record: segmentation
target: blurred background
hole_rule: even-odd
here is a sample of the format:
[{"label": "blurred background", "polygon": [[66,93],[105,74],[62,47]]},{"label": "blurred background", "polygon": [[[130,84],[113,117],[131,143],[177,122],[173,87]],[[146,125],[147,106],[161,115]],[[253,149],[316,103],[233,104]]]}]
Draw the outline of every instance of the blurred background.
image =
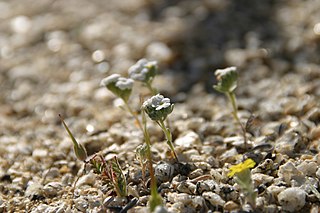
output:
[{"label": "blurred background", "polygon": [[[39,122],[46,124],[58,123],[57,111],[72,116],[100,119],[93,113],[103,109],[115,98],[103,88],[98,87],[100,80],[112,73],[127,75],[128,68],[141,58],[157,60],[160,66],[160,74],[155,83],[162,93],[172,96],[181,93],[187,95],[194,85],[202,84],[206,92],[213,93],[214,69],[230,66],[237,66],[240,72],[240,85],[246,86],[252,82],[273,78],[276,80],[293,73],[308,81],[319,77],[320,29],[320,1],[314,0],[267,0],[263,1],[243,0],[155,0],[67,0],[11,0],[0,2],[0,107],[1,125],[6,126],[5,131],[15,131],[22,121],[20,128],[27,129]],[[239,95],[245,95],[244,91],[239,90]]]}]

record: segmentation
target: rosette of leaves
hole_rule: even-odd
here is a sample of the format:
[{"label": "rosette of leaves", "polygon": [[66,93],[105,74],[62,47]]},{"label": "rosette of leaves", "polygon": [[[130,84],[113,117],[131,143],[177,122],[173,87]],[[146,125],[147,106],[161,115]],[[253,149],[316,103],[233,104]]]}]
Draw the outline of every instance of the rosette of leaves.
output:
[{"label": "rosette of leaves", "polygon": [[95,155],[94,157],[90,159],[90,162],[93,167],[94,168],[96,173],[100,175],[106,183],[111,188],[115,191],[118,197],[126,197],[128,193],[127,192],[127,182],[116,156],[108,161],[104,161],[106,160],[100,155]]}]

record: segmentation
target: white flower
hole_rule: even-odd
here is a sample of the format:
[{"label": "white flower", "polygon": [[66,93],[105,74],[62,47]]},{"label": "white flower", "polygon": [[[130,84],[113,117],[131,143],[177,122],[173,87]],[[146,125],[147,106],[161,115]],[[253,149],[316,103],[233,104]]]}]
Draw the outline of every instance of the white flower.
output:
[{"label": "white flower", "polygon": [[170,99],[168,98],[164,98],[162,95],[158,94],[150,98],[146,101],[144,102],[142,107],[152,120],[159,121],[164,121],[166,118],[173,110],[174,105],[170,103]]},{"label": "white flower", "polygon": [[231,72],[234,72],[238,69],[234,66],[231,67],[230,67],[223,69],[217,69],[215,72],[216,77],[217,75],[218,80],[222,78],[224,76]]},{"label": "white flower", "polygon": [[144,81],[142,82],[148,81],[155,76],[155,70],[157,67],[157,62],[155,61],[149,61],[146,59],[140,59],[137,63],[130,67],[128,71],[130,78],[131,78],[138,81]]},{"label": "white flower", "polygon": [[163,96],[159,94],[153,96],[143,103],[143,106],[144,108],[149,107],[155,108],[155,110],[159,110],[164,109],[171,106],[169,98],[164,98],[164,96]]},{"label": "white flower", "polygon": [[117,96],[124,100],[125,102],[128,101],[132,91],[133,83],[134,81],[131,79],[126,78],[122,77],[118,74],[113,74],[106,78],[101,81],[100,85],[103,86],[104,86]]},{"label": "white flower", "polygon": [[101,80],[101,81],[100,85],[103,86],[107,86],[111,83],[117,82],[118,80],[121,76],[118,74],[113,74],[109,76]]},{"label": "white flower", "polygon": [[116,84],[114,85],[117,87],[122,90],[128,89],[132,89],[134,81],[132,79],[121,77],[120,76],[117,80]]}]

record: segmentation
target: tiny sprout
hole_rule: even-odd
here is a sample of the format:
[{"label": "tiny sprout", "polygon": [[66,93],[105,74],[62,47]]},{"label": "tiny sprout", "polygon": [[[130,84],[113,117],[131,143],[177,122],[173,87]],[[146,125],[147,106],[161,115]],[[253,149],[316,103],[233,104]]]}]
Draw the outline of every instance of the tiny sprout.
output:
[{"label": "tiny sprout", "polygon": [[100,84],[102,86],[104,86],[117,96],[124,100],[124,102],[127,102],[131,94],[133,85],[133,80],[131,79],[122,77],[118,74],[113,74],[108,77],[103,79]]},{"label": "tiny sprout", "polygon": [[142,179],[145,184],[146,169],[146,165],[148,157],[148,146],[145,142],[144,144],[140,145],[136,148],[136,157],[140,164],[142,171]]},{"label": "tiny sprout", "polygon": [[149,61],[146,59],[140,59],[137,63],[130,67],[128,71],[130,78],[131,78],[137,81],[143,82],[147,88],[151,91],[152,94],[156,94],[156,90],[151,86],[154,78],[157,72],[158,66],[156,61]]},{"label": "tiny sprout", "polygon": [[123,197],[127,196],[127,184],[126,179],[123,173],[119,163],[116,157],[115,157],[111,159],[111,163],[110,170],[111,168],[112,181],[116,192],[119,197]]},{"label": "tiny sprout", "polygon": [[237,68],[235,67],[228,67],[228,68],[216,70],[215,74],[218,81],[218,84],[213,86],[214,89],[226,95],[230,101],[232,105],[233,111],[233,116],[237,123],[238,122],[242,130],[244,141],[244,145],[246,150],[247,148],[247,143],[246,130],[244,126],[241,122],[238,115],[238,110],[235,93],[234,92],[237,86],[237,81],[238,77]]},{"label": "tiny sprout", "polygon": [[64,121],[61,115],[59,113],[59,116],[63,125],[68,133],[73,143],[74,147],[74,152],[76,156],[79,160],[84,161],[87,159],[87,153],[85,148],[81,144],[77,142],[73,135]]},{"label": "tiny sprout", "polygon": [[172,135],[170,131],[170,129],[165,126],[164,122],[168,115],[173,111],[174,105],[170,103],[170,99],[168,98],[163,98],[165,97],[159,94],[158,94],[154,96],[153,96],[143,103],[142,108],[148,115],[149,116],[151,120],[155,121],[160,127],[163,131],[165,135],[167,140],[167,144],[168,144],[173,154],[174,158],[178,161],[177,155],[176,155],[172,141]]},{"label": "tiny sprout", "polygon": [[242,192],[245,197],[247,202],[254,208],[255,208],[256,204],[256,199],[257,193],[254,187],[251,175],[251,173],[250,169],[254,167],[257,164],[251,159],[249,158],[243,162],[238,164],[231,167],[230,168],[230,172],[228,173],[228,177],[233,177],[235,182],[239,185]]},{"label": "tiny sprout", "polygon": [[128,193],[127,192],[127,184],[126,179],[123,173],[118,161],[116,157],[115,157],[111,159],[107,162],[103,157],[101,154],[97,154],[91,158],[89,162],[93,167],[95,169],[95,173],[99,174],[106,182],[109,187],[113,189],[116,193],[118,197],[126,197]]}]

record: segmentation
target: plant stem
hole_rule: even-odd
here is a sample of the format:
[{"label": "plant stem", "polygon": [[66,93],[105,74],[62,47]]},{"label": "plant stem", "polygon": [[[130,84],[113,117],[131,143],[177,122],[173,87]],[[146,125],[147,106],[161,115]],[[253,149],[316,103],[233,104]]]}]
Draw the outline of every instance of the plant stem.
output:
[{"label": "plant stem", "polygon": [[[149,134],[147,130],[147,127],[145,113],[143,110],[142,114],[143,130],[145,140],[147,147],[147,154],[149,169],[150,173],[151,185],[151,199],[153,198],[155,202],[155,205],[157,205],[157,202],[156,200],[159,199],[159,203],[158,205],[160,205],[162,201],[160,195],[158,194],[157,187],[157,183],[155,177],[152,163],[151,146],[150,138]],[[153,212],[156,206],[151,205],[150,204],[151,212]]]},{"label": "plant stem", "polygon": [[233,113],[232,113],[235,120],[237,121],[241,128],[243,133],[244,145],[245,151],[247,148],[247,142],[246,131],[244,126],[241,122],[238,116],[238,108],[237,106],[235,94],[233,92],[230,92],[226,93],[226,94],[232,105],[233,111]]},{"label": "plant stem", "polygon": [[177,155],[174,149],[174,147],[172,141],[172,135],[170,131],[165,125],[163,120],[159,120],[161,121],[157,121],[157,123],[161,128],[163,131],[165,135],[167,140],[167,144],[168,144],[170,148],[174,158],[175,158],[178,163],[179,161]]},{"label": "plant stem", "polygon": [[139,128],[143,133],[144,131],[142,125],[137,115],[132,109],[128,103],[127,101],[123,100],[129,112],[134,118]]},{"label": "plant stem", "polygon": [[151,82],[146,82],[145,84],[147,88],[148,88],[152,95],[155,95],[159,92],[154,88],[152,87]]}]

